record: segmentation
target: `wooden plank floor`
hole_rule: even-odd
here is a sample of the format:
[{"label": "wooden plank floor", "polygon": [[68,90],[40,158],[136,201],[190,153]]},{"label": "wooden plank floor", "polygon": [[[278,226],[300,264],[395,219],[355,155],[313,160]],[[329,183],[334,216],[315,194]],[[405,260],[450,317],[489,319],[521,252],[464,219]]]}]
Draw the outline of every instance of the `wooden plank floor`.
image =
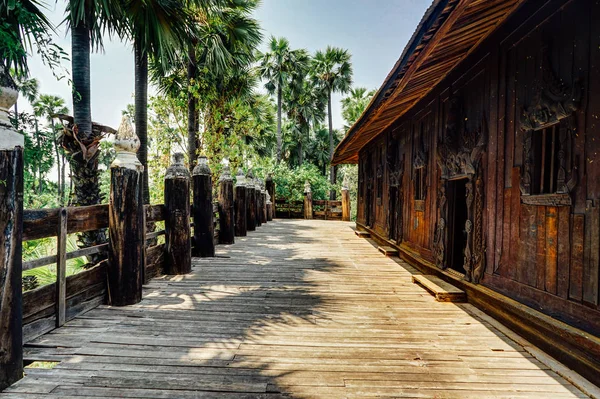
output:
[{"label": "wooden plank floor", "polygon": [[99,307],[36,340],[27,350],[27,358],[61,361],[52,370],[28,369],[26,377],[3,393],[1,398],[81,398],[85,397],[154,398],[460,398],[577,398],[586,396],[478,315],[470,305],[437,302],[422,288],[410,282],[414,269],[397,259],[384,257],[369,241],[356,236],[349,223],[327,221],[277,220],[258,229],[232,246],[219,246],[217,259],[195,259],[192,275],[158,278],[146,287],[142,303],[122,308]]}]

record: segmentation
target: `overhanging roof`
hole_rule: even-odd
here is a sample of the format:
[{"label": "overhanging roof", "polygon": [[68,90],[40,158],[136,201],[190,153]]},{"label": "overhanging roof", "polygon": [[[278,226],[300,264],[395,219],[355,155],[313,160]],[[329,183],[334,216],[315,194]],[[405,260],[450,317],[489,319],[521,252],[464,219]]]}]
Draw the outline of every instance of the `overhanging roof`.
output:
[{"label": "overhanging roof", "polygon": [[359,119],[349,130],[336,149],[332,160],[332,164],[357,163],[359,150],[408,111],[420,100],[424,97],[452,70],[476,48],[500,24],[510,15],[523,0],[435,0],[428,9],[399,59],[370,103]]}]

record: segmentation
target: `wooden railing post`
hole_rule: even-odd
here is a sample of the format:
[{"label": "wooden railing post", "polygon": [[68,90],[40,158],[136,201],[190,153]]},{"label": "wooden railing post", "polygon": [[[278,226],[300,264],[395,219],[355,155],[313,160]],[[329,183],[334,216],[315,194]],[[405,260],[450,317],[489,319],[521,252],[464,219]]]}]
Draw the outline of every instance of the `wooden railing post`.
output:
[{"label": "wooden railing post", "polygon": [[261,217],[261,222],[263,223],[267,223],[266,201],[266,194],[265,181],[261,179],[260,183],[261,191],[261,213],[260,211]]},{"label": "wooden railing post", "polygon": [[267,221],[272,221],[273,219],[273,203],[272,203],[270,195],[268,191],[266,191],[266,209]]},{"label": "wooden railing post", "polygon": [[271,213],[272,217],[271,221],[275,216],[276,207],[275,202],[276,204],[275,197],[275,182],[274,184],[272,173],[269,172],[266,178],[265,183],[266,189],[270,196],[271,201],[272,205],[272,211]]},{"label": "wooden railing post", "polygon": [[312,202],[312,194],[310,182],[307,179],[305,183],[304,194],[304,218],[307,219],[313,219]]},{"label": "wooden railing post", "polygon": [[247,236],[247,192],[246,179],[242,169],[239,168],[236,176],[235,193],[235,236]]},{"label": "wooden railing post", "polygon": [[57,254],[56,273],[57,277],[56,286],[57,290],[56,303],[56,326],[60,327],[64,325],[66,321],[66,260],[67,224],[67,218],[68,216],[66,208],[61,208],[59,214],[59,222],[57,230]]},{"label": "wooden railing post", "polygon": [[351,208],[350,205],[350,194],[349,192],[347,176],[345,175],[343,180],[342,187],[342,221],[350,221]]},{"label": "wooden railing post", "polygon": [[165,258],[165,274],[170,275],[178,275],[190,273],[192,269],[191,260],[191,239],[190,216],[190,174],[188,169],[184,164],[184,153],[175,153],[173,159],[172,165],[167,169],[165,177],[164,186],[165,220],[165,245],[166,249]]},{"label": "wooden railing post", "polygon": [[120,126],[116,134],[114,145],[117,153],[116,157],[111,166],[111,180],[109,210],[109,254],[108,277],[109,303],[116,306],[122,306],[134,304],[140,302],[142,298],[142,286],[145,263],[145,216],[142,192],[143,188],[142,179],[144,167],[139,161],[136,155],[140,142],[127,116],[123,116]]},{"label": "wooden railing post", "polygon": [[262,225],[262,220],[260,215],[261,205],[261,193],[259,179],[257,176],[254,180],[254,184],[255,204],[255,212],[256,226],[259,227]]},{"label": "wooden railing post", "polygon": [[247,231],[256,231],[256,192],[254,184],[254,176],[251,170],[249,170],[246,176],[247,182]]},{"label": "wooden railing post", "polygon": [[[2,84],[0,88],[0,391],[23,377],[22,298],[22,246],[23,196],[23,160],[24,138],[14,130],[8,118],[7,110],[16,102],[18,94],[16,89]],[[5,78],[0,71],[0,84]]]},{"label": "wooden railing post", "polygon": [[194,256],[205,257],[215,257],[214,228],[213,206],[212,187],[212,176],[206,156],[201,155],[198,160],[198,163],[193,172],[194,229],[194,241],[195,243],[193,251]]},{"label": "wooden railing post", "polygon": [[229,165],[225,165],[219,180],[219,221],[220,225],[219,236],[219,243],[224,244],[234,244],[234,197],[233,180],[231,176]]}]

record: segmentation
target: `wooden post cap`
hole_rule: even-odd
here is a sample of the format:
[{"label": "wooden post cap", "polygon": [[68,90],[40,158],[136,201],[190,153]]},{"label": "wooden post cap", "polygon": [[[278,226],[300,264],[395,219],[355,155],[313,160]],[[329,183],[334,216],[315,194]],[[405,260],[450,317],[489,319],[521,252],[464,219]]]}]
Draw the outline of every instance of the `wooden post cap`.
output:
[{"label": "wooden post cap", "polygon": [[238,168],[238,170],[236,176],[236,182],[235,186],[238,187],[246,186],[246,178],[242,168]]},{"label": "wooden post cap", "polygon": [[349,186],[348,177],[347,173],[344,173],[344,175],[342,183],[342,190],[349,190]]},{"label": "wooden post cap", "polygon": [[233,179],[232,178],[229,165],[225,165],[223,168],[221,175],[219,179],[219,182],[232,182]]},{"label": "wooden post cap", "polygon": [[3,73],[0,72],[0,81],[3,81],[2,77],[8,81],[0,85],[0,150],[12,150],[17,147],[24,147],[24,136],[18,133],[13,127],[8,117],[8,110],[16,103],[18,96],[18,91],[11,78]]},{"label": "wooden post cap", "polygon": [[307,193],[311,193],[311,186],[309,181],[307,179],[305,182],[304,189],[304,193],[307,194]]},{"label": "wooden post cap", "polygon": [[246,175],[246,184],[248,188],[254,188],[254,175],[252,170],[250,169],[249,169]]},{"label": "wooden post cap", "polygon": [[193,174],[194,176],[201,175],[211,175],[211,171],[209,166],[207,157],[204,155],[200,155],[198,159],[198,160],[197,164],[193,170]]},{"label": "wooden post cap", "polygon": [[115,168],[120,167],[134,170],[143,171],[143,167],[136,154],[140,146],[140,141],[135,132],[128,116],[124,115],[122,118],[120,125],[115,136],[114,146],[117,154],[115,159],[111,164],[110,168]]},{"label": "wooden post cap", "polygon": [[168,167],[165,175],[165,179],[179,179],[177,178],[190,179],[190,174],[188,168],[185,167],[184,162],[184,154],[179,152],[173,155],[173,159],[172,164]]}]

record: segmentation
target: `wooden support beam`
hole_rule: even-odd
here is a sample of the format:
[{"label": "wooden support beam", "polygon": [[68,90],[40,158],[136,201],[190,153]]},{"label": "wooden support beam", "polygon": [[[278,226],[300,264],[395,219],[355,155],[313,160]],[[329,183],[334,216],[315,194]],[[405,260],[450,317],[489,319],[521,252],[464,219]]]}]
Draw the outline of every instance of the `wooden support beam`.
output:
[{"label": "wooden support beam", "polygon": [[63,326],[66,320],[66,271],[67,251],[66,247],[67,237],[67,220],[68,216],[66,208],[61,208],[59,215],[59,222],[57,232],[57,260],[56,264],[57,278],[57,282],[56,286],[57,290],[56,313],[56,327],[60,327]]},{"label": "wooden support beam", "polygon": [[242,169],[239,167],[236,177],[236,182],[234,190],[235,194],[235,236],[247,236],[247,194],[246,179]]},{"label": "wooden support beam", "polygon": [[212,191],[212,174],[206,156],[201,155],[196,166],[193,171],[194,230],[194,242],[193,255],[201,257],[215,257],[213,202]]},{"label": "wooden support beam", "polygon": [[312,204],[313,206],[312,194],[310,182],[306,179],[304,190],[304,204],[303,208],[304,210],[304,219],[313,219],[313,209]]},{"label": "wooden support beam", "polygon": [[272,215],[270,220],[275,217],[275,208],[276,210],[275,201],[275,182],[274,184],[272,173],[268,173],[268,174],[265,180],[265,186],[266,190],[269,194],[272,205],[272,211],[271,213]]},{"label": "wooden support beam", "polygon": [[109,304],[116,306],[122,306],[134,304],[141,301],[143,276],[145,265],[145,214],[143,200],[143,186],[142,182],[143,166],[137,158],[136,152],[140,145],[139,140],[132,127],[128,117],[124,116],[115,138],[115,144],[117,156],[111,165],[111,183],[109,207],[109,257],[108,276]]},{"label": "wooden support beam", "polygon": [[227,164],[223,169],[219,182],[219,222],[220,226],[219,233],[219,244],[233,244],[234,242],[235,231],[234,224],[234,195],[233,180],[231,176],[230,169]]},{"label": "wooden support beam", "polygon": [[173,159],[173,164],[167,169],[165,177],[164,192],[165,210],[166,214],[165,221],[165,246],[166,250],[165,265],[165,274],[170,275],[180,275],[190,273],[192,269],[191,260],[191,238],[190,215],[190,174],[188,169],[184,165],[184,157],[183,153],[175,153]]},{"label": "wooden support beam", "polygon": [[247,210],[246,214],[247,218],[247,231],[256,231],[256,192],[254,184],[254,176],[251,170],[249,170],[246,176],[247,198]]},{"label": "wooden support beam", "polygon": [[435,297],[437,302],[466,302],[466,293],[462,290],[448,283],[436,276],[430,275],[412,275],[412,282],[423,287]]},{"label": "wooden support beam", "polygon": [[23,377],[22,318],[22,243],[23,213],[23,155],[24,141],[23,136],[14,131],[8,119],[7,111],[17,100],[17,89],[6,87],[0,87],[2,99],[0,103],[0,391]]}]

